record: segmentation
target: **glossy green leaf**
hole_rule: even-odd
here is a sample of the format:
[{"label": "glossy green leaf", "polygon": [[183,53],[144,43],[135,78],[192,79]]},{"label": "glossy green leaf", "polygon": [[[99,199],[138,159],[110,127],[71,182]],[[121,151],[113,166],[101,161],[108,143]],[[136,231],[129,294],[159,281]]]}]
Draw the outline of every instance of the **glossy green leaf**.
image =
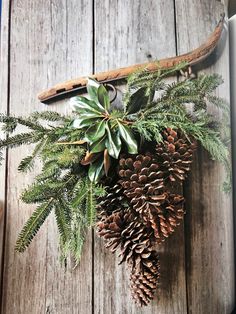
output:
[{"label": "glossy green leaf", "polygon": [[108,150],[109,155],[116,159],[118,159],[121,148],[121,141],[120,137],[119,132],[115,132],[110,129],[109,124],[107,124],[106,127],[108,137],[106,141],[106,147]]},{"label": "glossy green leaf", "polygon": [[87,91],[90,98],[96,101],[98,100],[98,95],[97,97],[98,89],[100,85],[97,81],[91,78],[88,79],[87,87]]},{"label": "glossy green leaf", "polygon": [[99,102],[105,109],[107,112],[110,108],[110,101],[108,93],[106,89],[103,85],[100,85],[97,91],[98,99]]},{"label": "glossy green leaf", "polygon": [[131,154],[137,154],[138,152],[138,147],[137,142],[131,129],[127,126],[119,122],[118,123],[119,132],[122,138],[126,144],[128,149],[128,152]]},{"label": "glossy green leaf", "polygon": [[90,165],[88,173],[89,178],[91,182],[98,182],[100,178],[101,179],[104,174],[103,161],[103,157],[101,157],[101,158]]},{"label": "glossy green leaf", "polygon": [[93,142],[97,141],[104,136],[105,132],[105,126],[106,124],[105,120],[101,120],[101,121],[94,126],[93,126],[86,132],[85,139],[89,142],[93,143]]},{"label": "glossy green leaf", "polygon": [[85,116],[81,116],[83,117],[79,117],[74,120],[72,125],[74,128],[78,128],[78,129],[90,126],[95,123],[96,123],[96,120],[101,116],[89,116],[91,117]]},{"label": "glossy green leaf", "polygon": [[127,105],[127,106],[126,110],[128,114],[132,114],[137,112],[142,108],[146,106],[148,100],[148,96],[146,95],[147,89],[146,87],[143,87],[139,89],[132,94]]},{"label": "glossy green leaf", "polygon": [[106,144],[106,136],[103,136],[102,138],[95,142],[90,146],[90,151],[91,153],[95,153],[104,151],[106,147],[105,142]]},{"label": "glossy green leaf", "polygon": [[89,110],[89,111],[93,111],[99,113],[104,113],[105,110],[104,109],[99,103],[93,100],[91,100],[85,97],[81,96],[77,96],[73,102],[73,107],[75,111],[79,113],[83,113]]}]

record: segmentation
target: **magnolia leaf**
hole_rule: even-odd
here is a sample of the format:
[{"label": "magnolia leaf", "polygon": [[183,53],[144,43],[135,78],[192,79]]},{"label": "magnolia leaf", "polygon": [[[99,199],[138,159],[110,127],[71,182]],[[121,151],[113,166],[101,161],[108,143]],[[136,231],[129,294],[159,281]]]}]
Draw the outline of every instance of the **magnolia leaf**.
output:
[{"label": "magnolia leaf", "polygon": [[83,165],[87,165],[95,161],[99,156],[99,154],[92,153],[88,151],[87,150],[85,157],[82,159],[80,163]]},{"label": "magnolia leaf", "polygon": [[132,94],[127,105],[127,106],[126,110],[128,114],[132,114],[138,112],[141,108],[145,107],[146,104],[148,100],[148,96],[146,95],[147,89],[146,87],[142,87],[140,88]]},{"label": "magnolia leaf", "polygon": [[105,149],[104,152],[104,165],[105,175],[107,176],[108,174],[109,168],[110,170],[111,160],[107,149]]},{"label": "magnolia leaf", "polygon": [[98,89],[100,86],[100,84],[95,80],[91,78],[88,79],[87,87],[87,91],[90,98],[91,99],[95,101],[97,104],[98,98]]},{"label": "magnolia leaf", "polygon": [[105,132],[105,127],[106,123],[104,119],[97,124],[88,129],[88,130],[85,135],[85,139],[89,142],[92,143],[97,141],[102,137],[104,136]]},{"label": "magnolia leaf", "polygon": [[87,126],[90,126],[95,123],[96,119],[100,117],[101,116],[95,115],[94,116],[86,117],[82,116],[77,118],[73,121],[72,126],[75,128],[79,128],[77,129],[83,128]]},{"label": "magnolia leaf", "polygon": [[98,103],[96,102],[98,101],[88,99],[88,98],[81,96],[77,96],[73,102],[73,108],[76,112],[81,113],[87,113],[87,111],[89,111],[99,113],[104,112],[104,108]]},{"label": "magnolia leaf", "polygon": [[122,138],[126,144],[128,149],[128,152],[131,154],[137,154],[138,152],[138,147],[137,142],[131,129],[127,126],[122,124],[123,123],[118,122],[118,124],[119,132]]},{"label": "magnolia leaf", "polygon": [[106,136],[104,136],[97,141],[93,143],[90,147],[90,149],[92,153],[96,153],[98,152],[105,151],[103,150],[107,147],[105,146],[106,140]]},{"label": "magnolia leaf", "polygon": [[99,102],[105,109],[107,112],[110,108],[110,101],[108,93],[106,89],[103,85],[100,85],[97,91],[98,98]]},{"label": "magnolia leaf", "polygon": [[100,158],[100,159],[91,164],[89,168],[88,175],[89,178],[91,182],[95,182],[99,181],[100,178],[104,175],[103,162],[103,158]]},{"label": "magnolia leaf", "polygon": [[106,128],[108,137],[106,141],[106,148],[108,149],[109,155],[116,159],[118,159],[121,148],[121,140],[118,132],[114,133],[114,132],[110,130],[109,126],[107,123]]},{"label": "magnolia leaf", "polygon": [[97,97],[97,91],[100,85],[97,81],[92,79],[93,78],[88,78],[87,89],[89,95],[91,99],[95,100],[99,99]]}]

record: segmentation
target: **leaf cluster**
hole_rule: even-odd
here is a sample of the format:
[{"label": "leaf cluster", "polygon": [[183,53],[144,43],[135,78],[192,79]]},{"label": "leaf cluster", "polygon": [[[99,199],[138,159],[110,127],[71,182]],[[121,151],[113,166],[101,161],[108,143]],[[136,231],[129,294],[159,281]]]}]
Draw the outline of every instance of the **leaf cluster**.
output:
[{"label": "leaf cluster", "polygon": [[91,181],[96,182],[105,174],[107,175],[111,162],[111,158],[118,159],[122,148],[122,143],[123,141],[126,145],[128,153],[135,154],[138,152],[137,147],[137,142],[133,133],[132,129],[127,126],[127,123],[124,119],[125,116],[124,111],[117,111],[112,108],[107,90],[104,86],[89,78],[87,87],[88,97],[77,96],[74,100],[74,108],[76,116],[73,122],[74,128],[80,129],[85,132],[84,140],[88,143],[88,148],[89,158],[90,167],[89,168],[88,175]]}]

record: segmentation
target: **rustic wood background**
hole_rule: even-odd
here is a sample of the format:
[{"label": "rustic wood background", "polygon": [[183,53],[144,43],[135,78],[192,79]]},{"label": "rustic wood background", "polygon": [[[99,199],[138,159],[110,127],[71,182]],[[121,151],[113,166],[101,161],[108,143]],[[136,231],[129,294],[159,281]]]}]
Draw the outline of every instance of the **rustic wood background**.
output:
[{"label": "rustic wood background", "polygon": [[[117,266],[117,259],[104,249],[102,241],[90,231],[80,266],[75,270],[70,269],[66,271],[60,266],[56,229],[53,214],[43,227],[29,249],[23,254],[14,253],[14,244],[18,233],[33,210],[32,206],[27,206],[20,201],[19,196],[22,189],[33,181],[33,174],[21,175],[17,174],[17,166],[21,158],[27,154],[29,149],[24,148],[8,151],[5,165],[1,166],[0,205],[5,211],[0,225],[1,275],[2,314],[78,314],[142,314],[152,313],[169,314],[215,314],[231,313],[234,306],[233,224],[231,198],[221,192],[221,184],[224,176],[222,168],[216,163],[210,161],[204,151],[199,150],[196,156],[192,174],[183,190],[187,198],[185,222],[161,249],[162,278],[157,297],[147,308],[139,310],[130,300],[128,275],[124,266]],[[211,0],[54,0],[17,0],[11,1],[3,0],[1,32],[0,97],[1,112],[26,115],[35,110],[45,110],[49,108],[37,102],[36,93],[56,83],[78,76],[140,62],[162,58],[189,51],[202,43],[214,28],[222,12],[227,10],[227,1]],[[226,25],[224,41],[212,60],[214,64],[205,71],[214,71],[223,75],[226,83],[218,90],[221,97],[229,98],[229,75],[227,29]],[[50,108],[63,112],[68,112],[68,101],[54,103]]]}]

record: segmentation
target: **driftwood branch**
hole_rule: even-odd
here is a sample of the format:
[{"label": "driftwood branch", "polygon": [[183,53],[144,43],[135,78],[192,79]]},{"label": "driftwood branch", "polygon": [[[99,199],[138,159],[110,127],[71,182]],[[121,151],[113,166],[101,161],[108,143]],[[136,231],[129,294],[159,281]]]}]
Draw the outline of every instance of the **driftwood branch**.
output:
[{"label": "driftwood branch", "polygon": [[[192,51],[178,56],[172,57],[149,63],[137,64],[127,67],[117,69],[105,72],[98,73],[90,76],[89,77],[93,78],[102,83],[106,83],[115,81],[127,78],[131,74],[139,69],[144,68],[148,71],[152,72],[161,69],[167,69],[177,65],[181,62],[187,62],[190,66],[198,63],[202,61],[208,57],[212,53],[216,46],[220,38],[223,29],[224,21],[224,16],[223,14],[220,20],[213,33],[209,37],[207,41],[199,47]],[[47,90],[40,93],[38,97],[41,102],[47,103],[51,102],[71,96],[85,91],[86,86],[87,82],[87,77],[83,77],[71,80],[66,82],[58,84],[51,88]]]}]

